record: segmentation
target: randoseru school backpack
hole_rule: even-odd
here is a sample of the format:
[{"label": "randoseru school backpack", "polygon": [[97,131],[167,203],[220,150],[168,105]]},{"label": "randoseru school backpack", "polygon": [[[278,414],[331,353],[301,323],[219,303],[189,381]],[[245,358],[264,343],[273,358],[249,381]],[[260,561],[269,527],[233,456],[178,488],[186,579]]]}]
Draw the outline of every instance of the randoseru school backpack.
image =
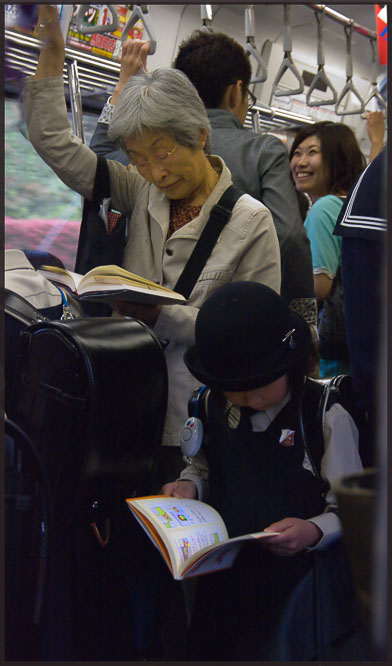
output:
[{"label": "randoseru school backpack", "polygon": [[[125,500],[129,496],[149,494],[160,445],[167,404],[167,368],[160,342],[146,325],[132,318],[99,317],[57,321],[42,321],[25,327],[20,334],[19,356],[14,389],[7,416],[25,433],[34,446],[48,481],[49,519],[51,527],[48,534],[45,585],[34,644],[29,655],[25,650],[12,658],[55,661],[80,660],[133,660],[138,658],[140,624],[147,621],[143,614],[148,612],[143,585],[143,576],[148,568],[148,550],[129,515]],[[29,551],[27,531],[20,536],[19,545]]]}]

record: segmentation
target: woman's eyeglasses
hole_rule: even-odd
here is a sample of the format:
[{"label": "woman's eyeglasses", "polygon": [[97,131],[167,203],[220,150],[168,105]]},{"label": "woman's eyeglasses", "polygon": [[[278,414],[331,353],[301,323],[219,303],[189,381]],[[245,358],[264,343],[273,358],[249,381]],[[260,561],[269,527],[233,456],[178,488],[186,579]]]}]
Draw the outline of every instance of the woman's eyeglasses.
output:
[{"label": "woman's eyeglasses", "polygon": [[151,164],[163,166],[169,159],[173,154],[178,146],[178,144],[176,144],[173,149],[169,151],[165,151],[161,153],[157,153],[153,159],[142,161],[138,161],[130,159],[130,164],[134,166],[139,170],[145,170],[151,168]]},{"label": "woman's eyeglasses", "polygon": [[250,111],[254,106],[256,104],[257,100],[256,96],[248,89],[247,91],[248,99],[248,111]]}]

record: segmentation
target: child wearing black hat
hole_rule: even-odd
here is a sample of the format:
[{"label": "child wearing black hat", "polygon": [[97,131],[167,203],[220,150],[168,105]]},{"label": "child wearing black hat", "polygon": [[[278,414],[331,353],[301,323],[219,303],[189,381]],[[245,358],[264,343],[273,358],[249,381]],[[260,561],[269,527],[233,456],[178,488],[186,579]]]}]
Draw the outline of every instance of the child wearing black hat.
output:
[{"label": "child wearing black hat", "polygon": [[[321,461],[321,476],[312,466],[312,457],[306,443],[307,424],[302,419],[302,402],[307,389],[307,358],[312,344],[308,324],[287,306],[281,297],[265,285],[251,282],[235,282],[218,289],[201,307],[195,324],[195,344],[184,354],[185,363],[194,376],[211,389],[208,401],[208,435],[204,453],[195,456],[178,481],[164,485],[162,491],[173,496],[206,499],[223,517],[230,537],[262,530],[279,531],[280,535],[260,540],[260,544],[245,546],[231,569],[208,575],[198,580],[190,633],[190,660],[309,660],[323,657],[333,660],[337,658],[336,643],[347,645],[347,660],[364,657],[361,643],[351,640],[358,622],[353,591],[341,544],[341,528],[331,484],[336,478],[363,470],[358,451],[358,435],[354,422],[341,405],[335,404],[326,412],[323,426],[325,451]],[[315,614],[315,606],[321,603],[322,611]]]}]

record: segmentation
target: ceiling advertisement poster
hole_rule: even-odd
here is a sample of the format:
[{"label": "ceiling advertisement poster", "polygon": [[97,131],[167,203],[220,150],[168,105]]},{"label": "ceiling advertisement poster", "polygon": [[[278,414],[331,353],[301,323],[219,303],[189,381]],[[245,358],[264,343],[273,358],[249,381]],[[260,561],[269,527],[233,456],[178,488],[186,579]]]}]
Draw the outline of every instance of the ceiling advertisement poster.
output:
[{"label": "ceiling advertisement poster", "polygon": [[[117,13],[118,21],[118,26],[116,30],[112,32],[102,32],[84,33],[80,32],[80,27],[81,23],[85,26],[101,26],[113,24],[113,15],[107,5],[90,4],[92,5],[84,5],[85,11],[80,10],[81,5],[74,5],[73,12],[66,42],[68,46],[79,48],[85,51],[114,60],[119,60],[121,55],[121,38],[123,30],[131,15],[134,5],[112,5]],[[130,30],[126,39],[143,39],[143,21],[139,19]]]}]

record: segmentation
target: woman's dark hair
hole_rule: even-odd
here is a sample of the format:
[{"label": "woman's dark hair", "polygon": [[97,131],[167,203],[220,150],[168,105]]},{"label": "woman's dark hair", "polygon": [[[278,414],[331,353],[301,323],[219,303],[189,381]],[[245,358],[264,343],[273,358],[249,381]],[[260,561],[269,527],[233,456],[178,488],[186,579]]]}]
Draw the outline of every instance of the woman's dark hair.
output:
[{"label": "woman's dark hair", "polygon": [[366,160],[360,148],[354,133],[347,125],[328,121],[323,121],[301,128],[298,132],[291,147],[289,156],[291,160],[297,147],[306,139],[312,136],[317,136],[320,140],[322,160],[326,168],[328,180],[328,191],[333,194],[346,193],[351,187],[359,175],[366,168]]},{"label": "woman's dark hair", "polygon": [[207,108],[217,108],[221,105],[226,88],[238,80],[242,80],[244,95],[250,83],[252,71],[248,54],[240,44],[226,34],[197,30],[187,39],[181,43],[173,66],[186,74],[196,88],[203,102]]},{"label": "woman's dark hair", "polygon": [[21,251],[23,251],[27,258],[36,270],[42,265],[46,265],[55,266],[65,269],[65,266],[60,258],[51,253],[46,251],[36,250],[30,250],[26,249]]},{"label": "woman's dark hair", "polygon": [[[304,222],[306,218],[312,204],[312,203],[309,196],[304,192],[298,191],[296,191],[298,201],[299,205],[300,213],[302,221]],[[295,187],[294,180],[293,182],[293,183]]]}]

